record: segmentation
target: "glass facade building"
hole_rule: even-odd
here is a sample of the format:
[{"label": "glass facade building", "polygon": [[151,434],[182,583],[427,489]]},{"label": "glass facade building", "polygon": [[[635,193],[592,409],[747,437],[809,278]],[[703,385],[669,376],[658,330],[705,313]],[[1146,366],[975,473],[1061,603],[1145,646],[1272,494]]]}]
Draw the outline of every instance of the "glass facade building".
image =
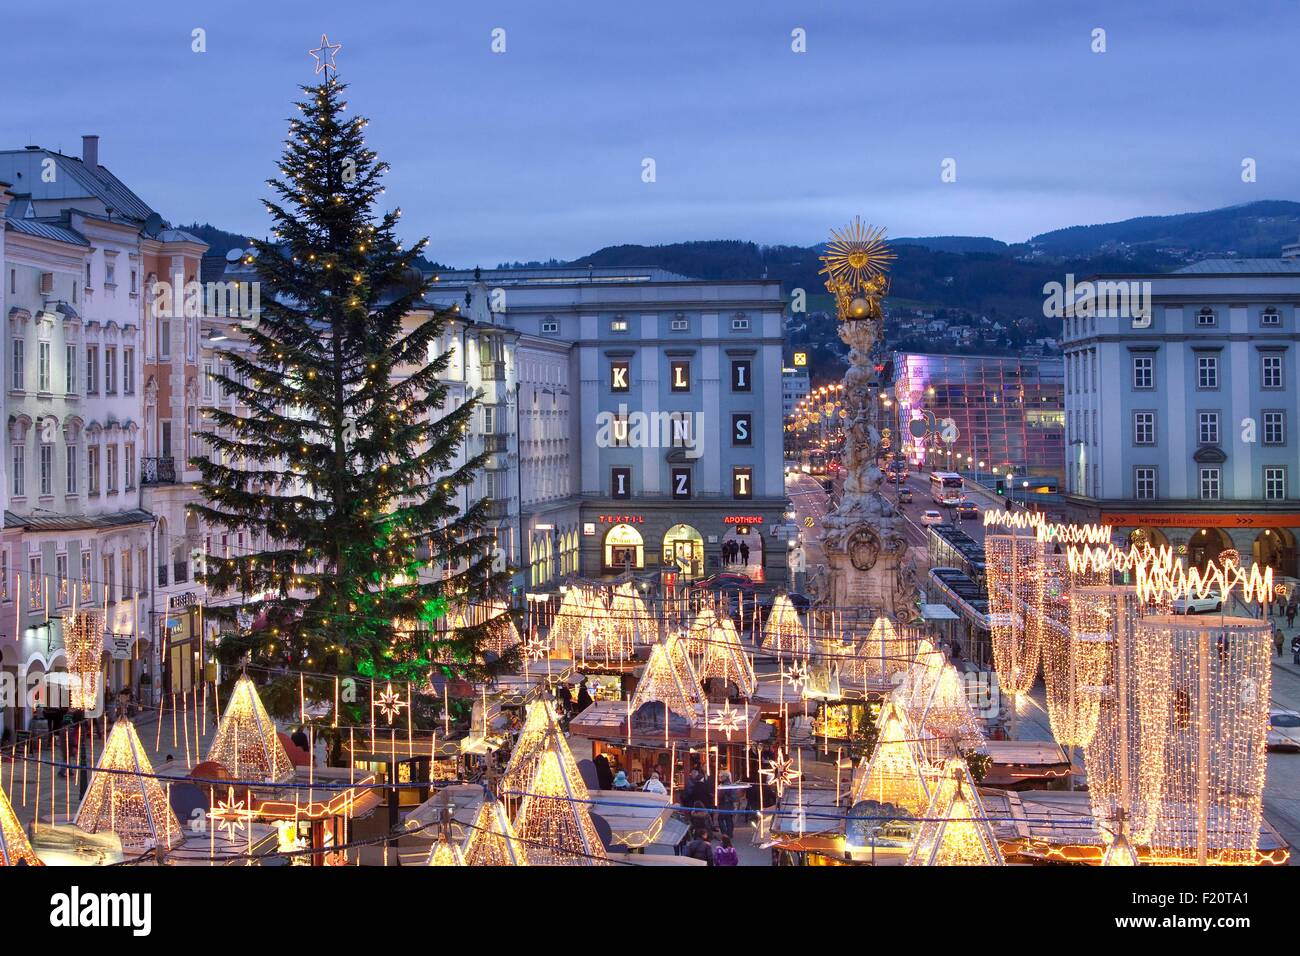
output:
[{"label": "glass facade building", "polygon": [[[1065,410],[1064,367],[1062,358],[1031,359],[1009,356],[937,355],[897,352],[894,359],[898,435],[910,461],[918,468],[1006,473],[1065,478]],[[921,438],[911,435],[910,423],[918,418],[927,422],[927,431]],[[945,429],[953,441],[944,442]]]}]

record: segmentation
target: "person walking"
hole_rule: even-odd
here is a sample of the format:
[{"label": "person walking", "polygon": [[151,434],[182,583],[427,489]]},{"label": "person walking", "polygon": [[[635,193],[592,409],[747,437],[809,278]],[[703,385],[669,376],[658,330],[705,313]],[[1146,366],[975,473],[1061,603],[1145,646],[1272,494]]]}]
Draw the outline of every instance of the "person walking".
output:
[{"label": "person walking", "polygon": [[1297,615],[1297,604],[1293,602],[1288,604],[1286,612],[1287,627],[1290,628],[1294,627],[1295,619]]},{"label": "person walking", "polygon": [[723,770],[719,776],[719,783],[717,804],[718,816],[718,827],[725,840],[734,835],[735,817],[735,792],[730,787],[732,779],[729,771]]},{"label": "person walking", "polygon": [[1282,630],[1278,625],[1274,625],[1273,629],[1274,633],[1274,641],[1277,655],[1280,659],[1283,655],[1284,641],[1284,636]]},{"label": "person walking", "polygon": [[686,845],[683,855],[703,861],[709,866],[715,865],[713,847],[709,839],[709,832],[707,828],[697,828],[695,832],[695,838]]},{"label": "person walking", "polygon": [[747,566],[749,563],[749,556],[750,550],[748,544],[745,542],[741,542],[739,546],[741,558],[741,563]]},{"label": "person walking", "polygon": [[1290,644],[1293,655],[1293,661],[1296,665],[1300,665],[1300,633],[1292,637]]},{"label": "person walking", "polygon": [[724,834],[720,838],[719,845],[713,850],[713,866],[738,866],[738,855],[729,836]]}]

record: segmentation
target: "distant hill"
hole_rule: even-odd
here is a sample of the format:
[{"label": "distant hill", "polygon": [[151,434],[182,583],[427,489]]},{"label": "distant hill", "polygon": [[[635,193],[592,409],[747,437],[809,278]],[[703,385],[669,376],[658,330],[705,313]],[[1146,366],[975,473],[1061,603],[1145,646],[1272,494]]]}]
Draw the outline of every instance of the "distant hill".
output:
[{"label": "distant hill", "polygon": [[229,250],[235,248],[243,249],[249,246],[249,236],[229,232],[207,223],[200,224],[196,222],[188,225],[180,225],[176,227],[192,234],[201,239],[209,245],[208,256],[217,256],[224,257]]},{"label": "distant hill", "polygon": [[893,245],[908,245],[919,246],[936,251],[962,253],[970,252],[991,253],[1009,253],[1011,247],[1006,243],[989,237],[975,236],[939,236],[935,237],[911,238],[895,238],[890,240]]},{"label": "distant hill", "polygon": [[[892,239],[897,258],[890,272],[890,301],[896,307],[962,310],[1018,325],[1025,337],[1059,335],[1059,322],[1043,317],[1043,285],[1072,273],[1078,277],[1107,272],[1165,272],[1210,256],[1277,256],[1283,244],[1300,238],[1300,202],[1267,200],[1203,212],[1135,218],[1119,222],[1058,229],[1014,245],[981,236],[944,236]],[[765,245],[734,239],[683,242],[653,246],[628,244],[606,247],[576,259],[502,264],[508,266],[655,266],[690,277],[719,280],[764,277],[781,281],[787,294],[800,287],[806,293],[809,312],[831,309],[819,271],[822,245]],[[182,226],[211,244],[210,255],[224,255],[229,248],[246,246],[247,238],[207,224]],[[825,329],[805,328],[809,340],[821,342]],[[826,348],[839,349],[838,339],[831,334]]]},{"label": "distant hill", "polygon": [[1114,223],[1069,227],[1034,236],[1028,245],[1049,255],[1087,255],[1122,246],[1155,249],[1162,248],[1183,249],[1203,257],[1213,254],[1235,254],[1244,257],[1270,257],[1278,255],[1282,244],[1295,241],[1300,234],[1300,203],[1282,200],[1266,200],[1209,211],[1166,216],[1141,217]]}]

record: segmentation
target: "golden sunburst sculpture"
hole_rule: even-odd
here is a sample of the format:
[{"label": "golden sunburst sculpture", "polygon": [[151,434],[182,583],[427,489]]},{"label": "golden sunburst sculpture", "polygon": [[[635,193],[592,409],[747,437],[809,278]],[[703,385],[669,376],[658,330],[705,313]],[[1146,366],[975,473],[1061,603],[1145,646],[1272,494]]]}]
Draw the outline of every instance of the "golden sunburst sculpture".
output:
[{"label": "golden sunburst sculpture", "polygon": [[851,224],[841,229],[833,229],[824,255],[818,257],[824,266],[818,273],[826,275],[825,286],[836,299],[840,319],[860,319],[869,317],[879,309],[878,300],[886,293],[888,284],[885,273],[896,257],[885,239],[885,228],[868,225],[856,216]]}]

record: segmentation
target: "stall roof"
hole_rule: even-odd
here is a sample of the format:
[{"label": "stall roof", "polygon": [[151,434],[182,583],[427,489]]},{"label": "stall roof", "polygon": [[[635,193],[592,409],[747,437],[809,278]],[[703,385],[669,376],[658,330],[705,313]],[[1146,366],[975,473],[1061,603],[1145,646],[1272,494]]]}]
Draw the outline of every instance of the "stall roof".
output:
[{"label": "stall roof", "polygon": [[920,605],[920,611],[923,619],[927,621],[941,621],[956,620],[960,618],[954,611],[945,605],[936,603],[924,603]]},{"label": "stall roof", "polygon": [[[1013,791],[979,788],[985,809],[1004,853],[1051,862],[1074,863],[1099,863],[1104,849],[1102,839],[1093,819],[1088,792],[1039,790]],[[1262,865],[1283,865],[1290,859],[1290,848],[1276,830],[1265,820],[1261,820],[1257,862]]]}]

